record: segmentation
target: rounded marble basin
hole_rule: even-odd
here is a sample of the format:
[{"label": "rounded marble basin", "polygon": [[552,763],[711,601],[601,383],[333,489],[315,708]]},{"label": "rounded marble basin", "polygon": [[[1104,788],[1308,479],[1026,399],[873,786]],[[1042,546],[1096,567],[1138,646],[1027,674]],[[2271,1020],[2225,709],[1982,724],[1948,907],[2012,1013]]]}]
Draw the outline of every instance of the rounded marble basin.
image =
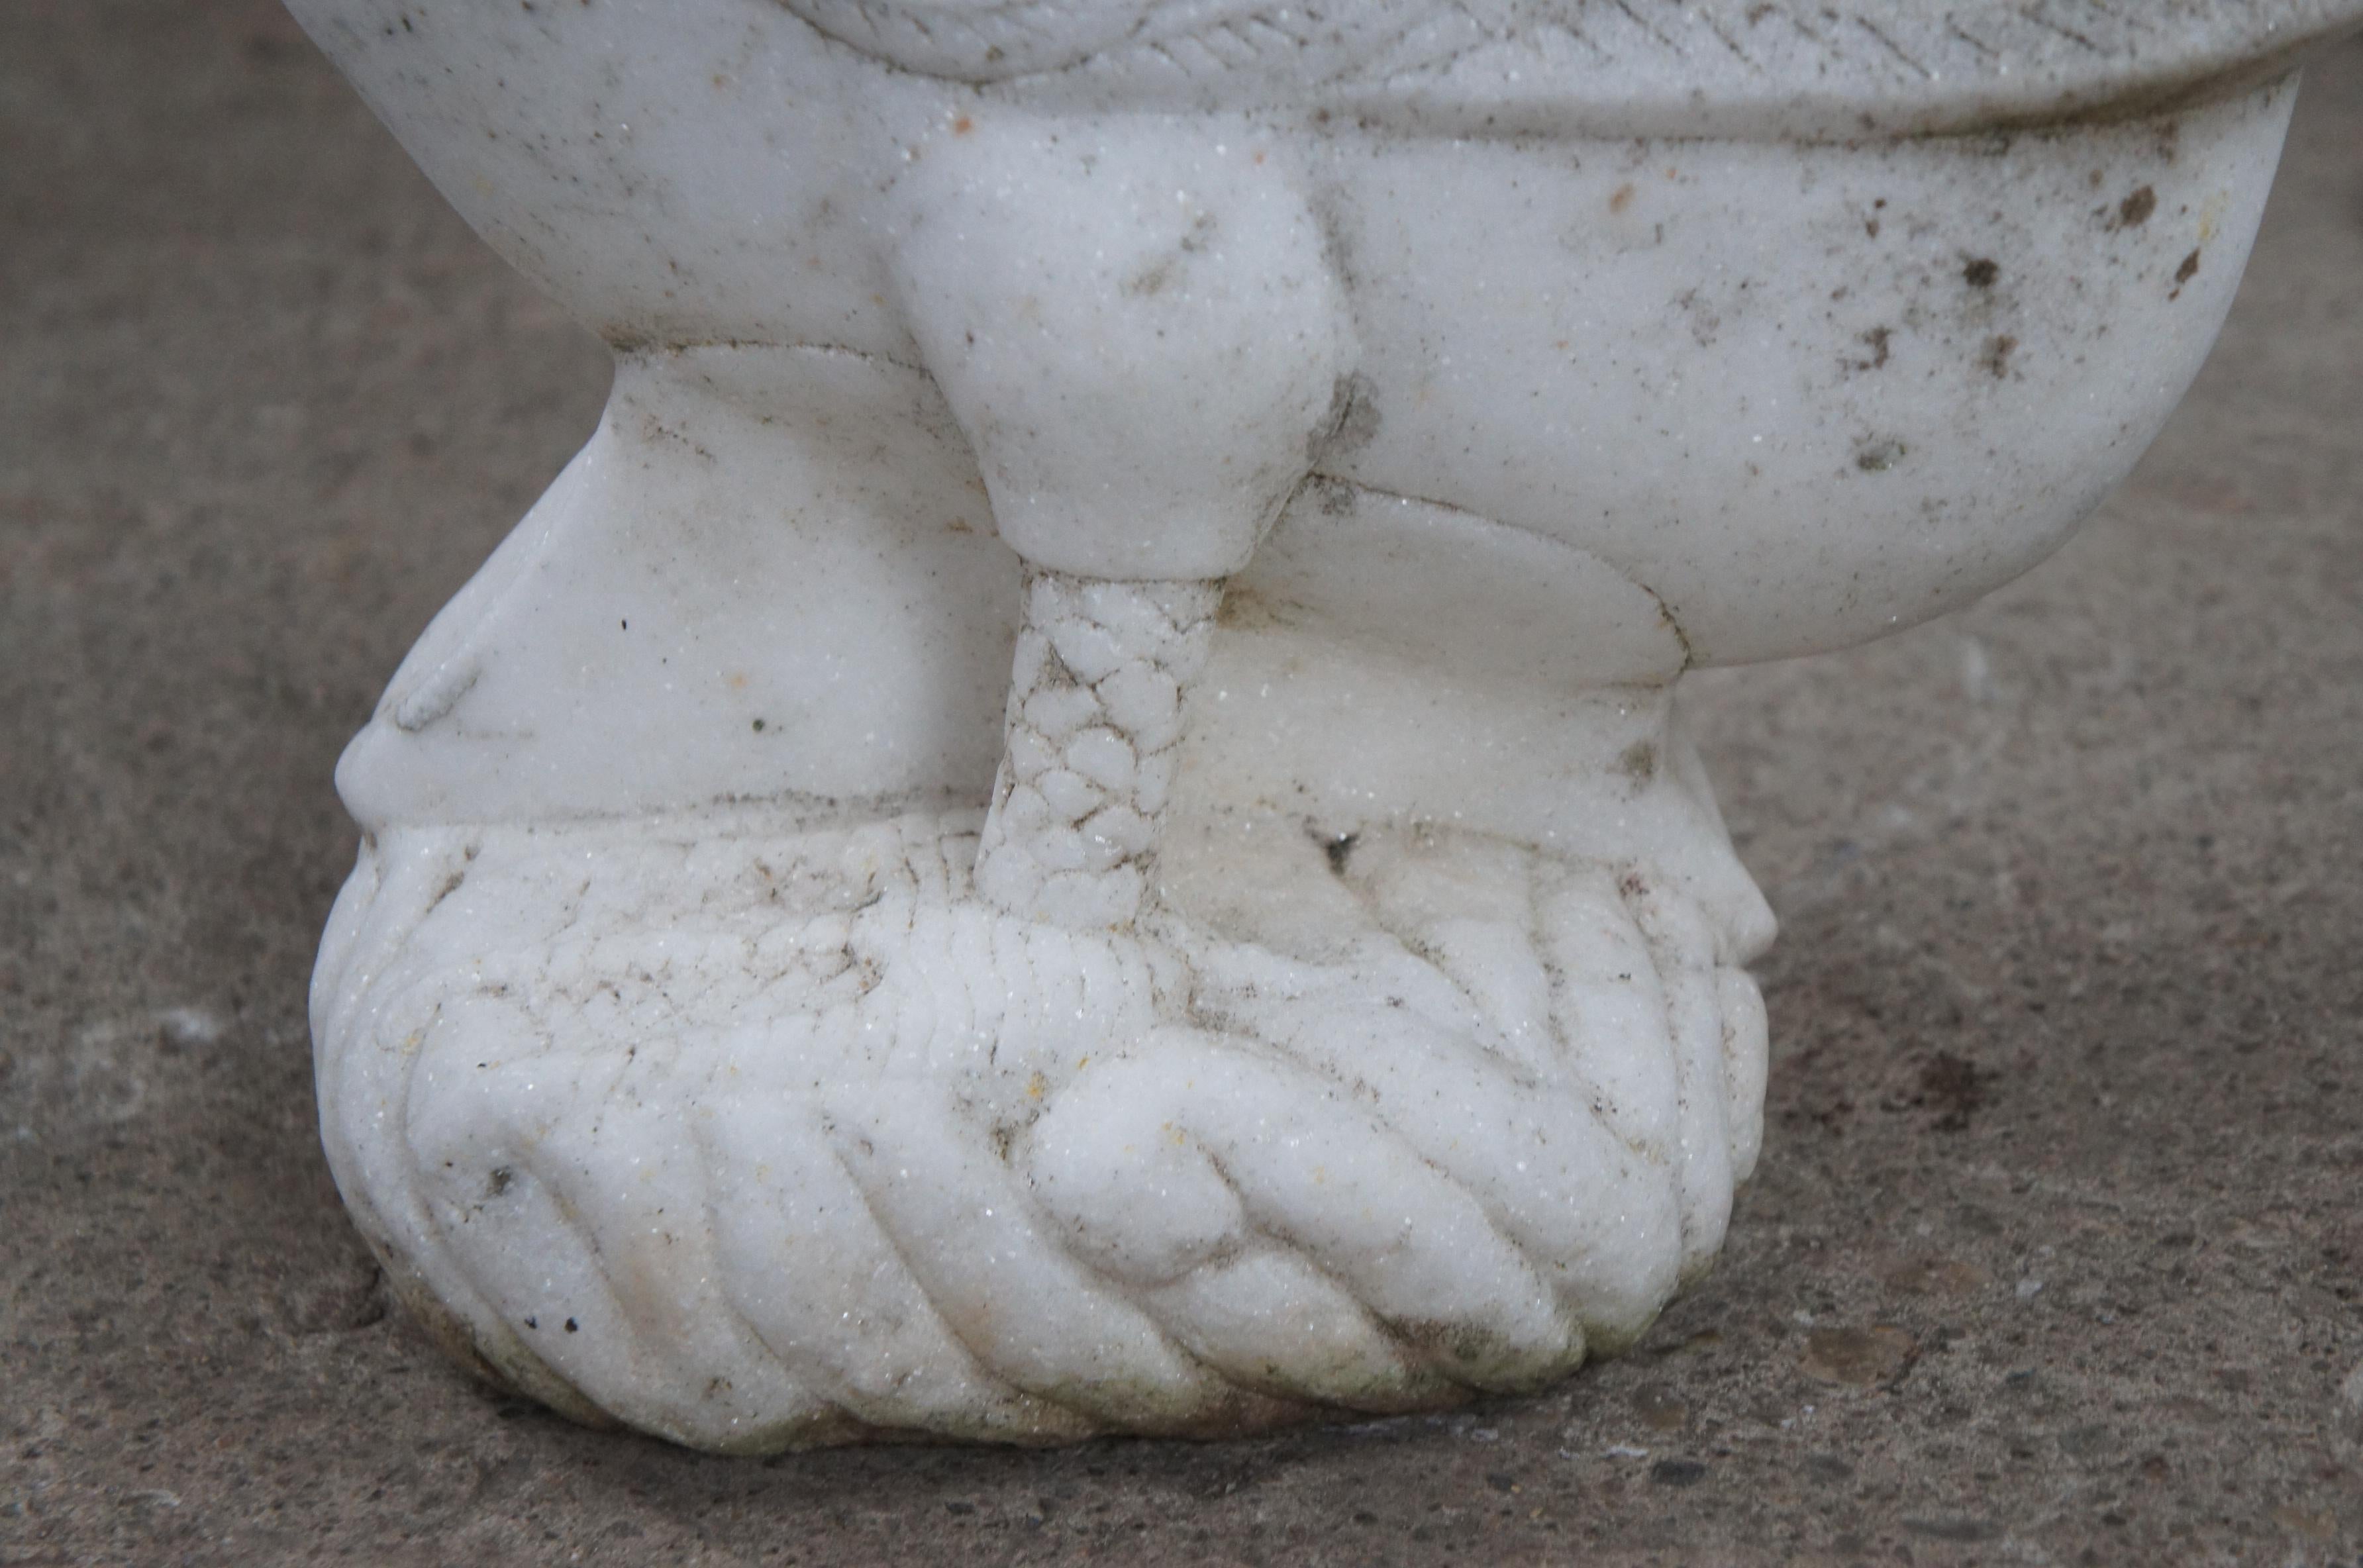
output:
[{"label": "rounded marble basin", "polygon": [[2355,18],[2354,3],[2057,6],[1873,7],[1852,13],[1759,5],[1499,7],[1358,6],[1330,34],[1254,5],[1011,6],[704,0],[667,6],[659,39],[642,12],[615,6],[502,7],[404,0],[298,0],[294,6],[459,207],[522,270],[618,346],[821,344],[908,363],[920,359],[888,279],[883,189],[981,123],[1036,117],[1085,142],[1106,115],[1182,118],[1211,144],[1284,164],[1322,223],[1359,341],[1352,407],[1317,471],[1380,493],[1426,500],[1593,553],[1660,600],[1697,664],[1784,657],[1871,636],[1968,602],[2044,556],[2131,466],[2189,381],[2224,317],[2256,226],[2291,102],[2278,74],[2294,50]]}]

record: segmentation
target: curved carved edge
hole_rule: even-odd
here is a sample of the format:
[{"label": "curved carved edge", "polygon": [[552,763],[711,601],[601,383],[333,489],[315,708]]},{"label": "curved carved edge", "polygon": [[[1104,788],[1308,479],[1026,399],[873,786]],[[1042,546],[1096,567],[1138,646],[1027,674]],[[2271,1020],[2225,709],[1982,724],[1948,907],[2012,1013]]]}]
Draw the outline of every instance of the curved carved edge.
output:
[{"label": "curved carved edge", "polygon": [[1248,0],[774,0],[828,39],[901,72],[1005,92],[1047,106],[1171,109],[1319,109],[1448,135],[1580,129],[1583,135],[1795,137],[1950,134],[2161,111],[2262,81],[2290,69],[2302,52],[2363,26],[2363,0],[2182,0],[2130,6],[2116,0],[1828,5],[1768,0],[1387,0],[1320,11]]}]

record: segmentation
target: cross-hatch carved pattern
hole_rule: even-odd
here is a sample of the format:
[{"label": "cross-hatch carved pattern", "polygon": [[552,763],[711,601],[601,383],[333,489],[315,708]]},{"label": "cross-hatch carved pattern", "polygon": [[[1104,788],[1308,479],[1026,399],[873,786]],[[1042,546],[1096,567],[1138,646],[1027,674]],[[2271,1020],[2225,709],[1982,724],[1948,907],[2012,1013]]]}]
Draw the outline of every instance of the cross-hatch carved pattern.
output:
[{"label": "cross-hatch carved pattern", "polygon": [[1182,93],[1192,107],[1300,106],[1334,101],[1363,112],[1437,98],[1555,99],[1612,119],[1621,105],[1659,104],[1673,84],[1703,104],[1737,93],[1771,109],[1813,102],[1876,115],[1900,113],[1904,94],[1922,116],[2052,88],[2078,105],[2120,92],[2169,86],[2294,47],[2335,24],[2340,0],[2293,0],[2266,7],[2236,0],[1930,0],[1884,5],[1785,0],[1361,0],[1326,5],[1242,0],[775,0],[827,36],[905,71],[1063,101],[1083,88],[1113,97]]}]

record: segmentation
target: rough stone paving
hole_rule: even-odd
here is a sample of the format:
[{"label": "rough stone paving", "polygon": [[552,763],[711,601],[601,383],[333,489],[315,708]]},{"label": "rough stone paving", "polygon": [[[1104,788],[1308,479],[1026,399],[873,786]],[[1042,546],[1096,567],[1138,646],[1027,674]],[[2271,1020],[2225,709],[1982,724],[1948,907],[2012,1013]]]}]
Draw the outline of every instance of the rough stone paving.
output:
[{"label": "rough stone paving", "polygon": [[353,845],[327,774],[403,649],[594,425],[605,358],[482,250],[272,5],[22,0],[0,21],[0,1562],[1887,1562],[2355,1563],[2363,1554],[2363,48],[2346,45],[2315,68],[2242,300],[2202,381],[2134,480],[2060,558],[1969,613],[1856,654],[1694,679],[1694,705],[1739,846],[1784,922],[1763,976],[1775,1033],[1768,1143],[1718,1273],[1627,1354],[1544,1397],[1461,1413],[1217,1446],[1129,1441],[1050,1453],[855,1450],[749,1464],[586,1431],[471,1386],[386,1299],[320,1159],[303,1009],[314,944]]}]

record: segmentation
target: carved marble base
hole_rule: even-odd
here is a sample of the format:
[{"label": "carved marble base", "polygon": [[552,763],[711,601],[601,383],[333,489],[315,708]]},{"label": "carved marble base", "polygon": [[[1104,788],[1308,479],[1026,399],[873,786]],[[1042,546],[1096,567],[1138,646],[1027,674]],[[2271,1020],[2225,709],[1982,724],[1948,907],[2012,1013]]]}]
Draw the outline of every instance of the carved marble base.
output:
[{"label": "carved marble base", "polygon": [[[1436,821],[1343,828],[1268,810],[1196,811],[1168,825],[1159,894],[1130,930],[1078,930],[1015,914],[976,889],[980,811],[926,812],[828,826],[752,807],[621,823],[390,829],[371,842],[332,921],[316,986],[325,1127],[349,1200],[412,1303],[505,1380],[578,1416],[602,1411],[684,1442],[733,1451],[910,1431],[1014,1441],[1242,1430],[1327,1410],[1397,1412],[1534,1386],[1636,1336],[1678,1286],[1708,1268],[1759,1142],[1766,1021],[1744,964],[1769,930],[1733,865],[1720,900],[1647,863],[1549,853]],[[1602,739],[1600,802],[1658,790],[1706,817],[1660,691]],[[1636,748],[1681,759],[1648,778]]]},{"label": "carved marble base", "polygon": [[365,841],[324,944],[313,999],[324,1138],[341,1190],[406,1301],[469,1365],[569,1413],[730,1452],[896,1436],[1055,1442],[1104,1432],[1231,1434],[1326,1413],[1407,1411],[1538,1385],[1632,1339],[1712,1262],[1760,1141],[1766,1019],[1744,966],[1771,936],[1673,707],[1685,669],[1836,647],[1964,604],[2052,550],[2135,461],[2194,373],[2229,304],[2289,116],[2291,51],[2363,21],[2363,0],[1766,5],[1748,0],[1357,1],[1330,22],[1258,0],[717,0],[505,7],[465,0],[294,0],[299,15],[486,237],[616,348],[617,382],[600,432],[416,646],[338,774]]}]

